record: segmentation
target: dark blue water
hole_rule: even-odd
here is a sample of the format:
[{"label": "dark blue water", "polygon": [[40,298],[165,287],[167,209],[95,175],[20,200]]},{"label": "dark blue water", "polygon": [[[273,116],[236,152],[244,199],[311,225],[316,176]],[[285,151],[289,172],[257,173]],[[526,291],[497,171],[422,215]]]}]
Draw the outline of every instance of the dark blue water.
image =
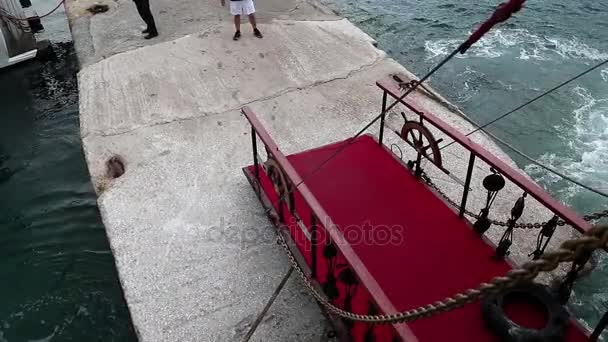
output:
[{"label": "dark blue water", "polygon": [[[528,2],[524,10],[486,36],[465,55],[458,56],[431,78],[430,84],[479,123],[484,123],[596,64],[608,58],[608,2],[591,0],[537,0]],[[608,192],[608,66],[489,127],[490,131],[533,157],[589,185]],[[420,77],[464,41],[476,26],[489,16],[500,1],[446,0],[325,0],[324,3],[349,19],[379,42],[379,47]],[[577,315],[593,327],[608,307],[608,257],[603,253],[598,255],[600,266],[592,276],[578,284],[571,305]],[[608,207],[608,200],[558,178],[512,154],[521,167],[558,198],[581,213],[587,213]]]},{"label": "dark blue water", "polygon": [[[96,200],[85,163],[79,135],[77,65],[64,13],[60,12],[44,21],[47,31],[40,37],[52,39],[57,59],[43,63],[33,62],[0,72],[0,342],[43,341],[127,341],[135,339],[112,256],[96,204]],[[54,7],[55,1],[34,2],[40,14],[47,8]]]},{"label": "dark blue water", "polygon": [[[61,11],[43,21],[48,31],[41,37],[51,39],[56,45],[59,59],[42,65],[35,63],[0,73],[0,342],[31,341],[134,341],[132,329],[82,153],[78,127],[78,100],[75,74],[77,68],[64,15]],[[482,40],[467,55],[454,59],[429,82],[478,122],[484,122],[608,57],[608,3],[588,0],[573,1],[556,0],[552,1],[530,1],[525,10]],[[489,127],[491,131],[534,157],[588,184],[607,190],[608,166],[608,67]],[[332,0],[329,4],[379,41],[379,47],[418,75],[422,75],[467,37],[473,26],[490,14],[497,1]],[[578,283],[571,305],[577,315],[593,327],[608,305],[608,259],[601,253],[599,268],[592,276]],[[534,167],[514,156],[518,163],[555,195],[582,214],[608,206],[605,200]],[[54,0],[39,0],[33,2],[40,14],[55,6]]]}]

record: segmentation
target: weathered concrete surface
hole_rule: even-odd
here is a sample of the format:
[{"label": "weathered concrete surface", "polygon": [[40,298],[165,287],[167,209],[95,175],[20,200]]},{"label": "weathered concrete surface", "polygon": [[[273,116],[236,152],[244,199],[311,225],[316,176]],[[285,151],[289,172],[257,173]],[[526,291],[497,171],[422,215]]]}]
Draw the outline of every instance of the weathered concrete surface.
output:
[{"label": "weathered concrete surface", "polygon": [[[67,0],[66,7],[76,48],[81,64],[85,66],[116,54],[144,46],[154,45],[160,42],[170,41],[190,34],[216,28],[221,24],[231,25],[232,19],[229,15],[229,0],[223,9],[220,4],[220,0],[182,0],[178,1],[166,0],[151,0],[151,8],[161,36],[151,40],[143,40],[141,32],[145,25],[137,13],[133,0]],[[336,15],[311,1],[297,0],[255,0],[258,22],[264,23],[274,19],[307,20],[340,20]],[[103,4],[109,6],[109,12],[92,15],[87,9],[95,4]],[[250,28],[243,17],[243,34],[248,35]],[[224,37],[227,41],[233,33],[228,30],[224,32]],[[209,46],[210,50],[216,46]]]},{"label": "weathered concrete surface", "polygon": [[[112,137],[85,137],[88,159],[93,165],[108,152],[119,152],[127,162],[127,173],[100,196],[99,202],[134,323],[143,341],[231,341],[243,336],[247,323],[251,323],[288,268],[286,260],[272,239],[272,229],[239,169],[250,157],[246,125],[235,111],[217,118],[197,119],[156,126]],[[304,295],[300,288],[291,286],[279,299],[285,303],[273,308],[271,319],[264,324],[284,328],[255,335],[258,341],[319,340],[324,328],[323,320],[311,299]],[[295,331],[302,334],[301,339],[291,339]]]},{"label": "weathered concrete surface", "polygon": [[107,115],[82,116],[82,132],[85,136],[89,134],[114,135],[142,127],[194,117],[214,115],[241,108],[243,104],[278,96],[283,93],[345,77],[352,73],[370,66],[379,61],[384,55],[381,51],[369,48],[369,40],[356,39],[363,34],[354,28],[347,20],[336,21],[310,22],[279,21],[263,27],[269,39],[245,39],[237,44],[229,38],[233,29],[225,25],[169,42],[121,54],[90,66],[81,74],[79,81],[82,88],[88,90],[80,95],[83,107],[96,108],[103,107]]},{"label": "weathered concrete surface", "polygon": [[[250,126],[238,111],[246,103],[256,110],[286,154],[347,138],[380,112],[381,94],[374,81],[393,73],[409,73],[374,47],[370,38],[346,20],[315,20],[328,12],[313,12],[313,20],[271,19],[260,25],[266,36],[262,41],[247,35],[239,42],[231,41],[232,27],[225,9],[218,6],[205,12],[205,26],[188,36],[132,50],[138,32],[99,31],[111,21],[124,28],[134,17],[117,11],[93,17],[96,46],[92,54],[79,52],[82,59],[92,62],[80,72],[81,127],[88,166],[99,193],[99,203],[135,327],[142,341],[232,341],[240,339],[288,268],[287,260],[273,241],[272,230],[240,169],[251,163]],[[292,279],[253,339],[259,341],[324,341],[327,324],[310,296]],[[469,131],[471,125],[434,100],[416,92],[415,98],[428,109],[462,130]],[[464,178],[468,156],[452,146],[443,153],[446,165]],[[104,161],[117,153],[126,161],[126,174],[113,181],[105,179]],[[510,184],[495,204],[496,219],[504,219],[520,192]],[[536,232],[517,231],[514,255],[520,261],[531,251]],[[428,171],[452,198],[460,198],[460,185],[429,167]],[[531,200],[521,221],[544,221],[550,216]],[[478,177],[470,201],[473,212],[479,210],[485,198]],[[473,137],[509,163],[510,159],[482,134]],[[397,111],[388,118],[389,126],[396,128],[402,123]],[[488,167],[479,163],[474,173],[480,177],[488,173]],[[387,141],[407,148],[396,137],[388,134]],[[124,45],[106,46],[122,34]],[[494,228],[490,235],[495,242],[502,232]],[[103,51],[114,55],[98,62]],[[174,35],[197,27],[193,24]],[[200,13],[191,13],[192,18],[202,18]],[[283,14],[291,17],[298,9]],[[561,230],[562,238],[570,231]]]}]

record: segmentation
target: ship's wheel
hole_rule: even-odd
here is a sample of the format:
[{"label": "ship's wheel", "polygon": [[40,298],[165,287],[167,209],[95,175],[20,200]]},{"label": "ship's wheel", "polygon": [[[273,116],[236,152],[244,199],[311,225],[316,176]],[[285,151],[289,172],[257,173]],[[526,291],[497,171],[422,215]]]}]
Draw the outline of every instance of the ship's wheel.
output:
[{"label": "ship's wheel", "polygon": [[293,209],[293,194],[289,192],[290,188],[288,184],[285,176],[282,170],[274,159],[271,157],[264,163],[264,167],[266,172],[272,183],[275,191],[277,195],[278,195],[282,202],[286,203],[290,211],[294,210]]},{"label": "ship's wheel", "polygon": [[421,124],[415,121],[406,121],[402,128],[400,136],[418,152],[425,157],[430,160],[436,165],[440,167],[442,166],[442,160],[439,147],[438,142],[428,128]]}]

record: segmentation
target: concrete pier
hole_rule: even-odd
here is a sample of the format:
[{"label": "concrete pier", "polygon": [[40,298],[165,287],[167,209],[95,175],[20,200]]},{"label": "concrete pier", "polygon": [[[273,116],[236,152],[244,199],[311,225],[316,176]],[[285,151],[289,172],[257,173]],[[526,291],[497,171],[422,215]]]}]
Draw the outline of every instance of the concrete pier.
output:
[{"label": "concrete pier", "polygon": [[[375,47],[372,39],[347,20],[312,2],[301,0],[256,0],[263,39],[254,38],[247,23],[242,24],[243,39],[232,42],[233,24],[227,8],[214,1],[193,1],[151,0],[151,5],[161,34],[158,38],[146,42],[139,33],[143,25],[131,0],[104,0],[109,7],[109,12],[93,15],[86,8],[95,2],[83,0],[67,2],[71,26],[82,68],[79,74],[81,129],[86,160],[99,196],[99,205],[136,330],[141,341],[235,341],[241,339],[288,268],[287,258],[274,242],[272,230],[255,196],[240,169],[252,163],[250,127],[238,110],[248,104],[260,115],[285,154],[344,139],[354,133],[380,112],[381,93],[374,82],[395,72],[415,77]],[[329,328],[315,302],[293,277],[254,336],[255,341],[324,341]],[[461,116],[447,109],[441,101],[418,92],[413,95],[426,108],[466,132],[472,128]],[[520,191],[510,186],[502,192],[495,207],[496,218],[505,220]],[[535,241],[536,232],[517,231],[514,252],[516,260],[523,260]],[[466,155],[451,147],[443,155],[449,168],[464,176]],[[125,161],[125,174],[116,179],[108,179],[104,163],[116,154]],[[454,180],[437,172],[429,172],[451,197],[458,198],[461,188]],[[521,221],[541,221],[551,216],[531,200]],[[485,197],[478,177],[470,201],[473,210],[480,208]],[[473,138],[512,164],[509,158],[486,137],[479,133]],[[401,117],[396,111],[389,119],[389,126],[399,128]],[[488,174],[489,168],[478,162],[475,177]],[[495,228],[490,235],[496,241],[502,231]],[[564,228],[559,234],[563,238],[571,233]]]}]

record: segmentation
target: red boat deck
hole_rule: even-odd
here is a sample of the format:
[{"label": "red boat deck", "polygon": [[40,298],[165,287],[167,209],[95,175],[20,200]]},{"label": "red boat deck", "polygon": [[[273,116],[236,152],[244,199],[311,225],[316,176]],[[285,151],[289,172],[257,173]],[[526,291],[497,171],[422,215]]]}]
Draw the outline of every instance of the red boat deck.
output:
[{"label": "red boat deck", "polygon": [[[495,276],[503,275],[511,268],[506,261],[493,259],[494,248],[479,238],[458,214],[417,178],[389,151],[370,136],[361,136],[315,174],[306,179],[305,184],[334,223],[394,307],[400,311],[428,304],[490,280]],[[483,321],[480,303],[476,302],[459,309],[430,318],[419,320],[406,325],[418,341],[498,341],[497,337],[487,329]],[[343,142],[287,156],[298,175],[305,177],[332,154]],[[533,327],[543,326],[544,314],[527,305],[509,308],[509,315],[514,321]],[[261,167],[260,181],[262,190],[271,201],[278,199],[271,183]],[[309,243],[293,222],[289,227],[299,249],[310,251]],[[296,210],[309,228],[310,210],[303,205],[296,192]],[[587,341],[583,331],[572,326],[565,341]],[[368,309],[367,301],[353,301],[352,311],[366,314]],[[317,272],[322,275],[327,272],[327,266],[321,266]],[[302,253],[310,265],[310,253]],[[248,169],[253,173],[256,167],[252,166]],[[367,232],[368,239],[361,239]],[[386,340],[378,337],[377,342]]]}]

